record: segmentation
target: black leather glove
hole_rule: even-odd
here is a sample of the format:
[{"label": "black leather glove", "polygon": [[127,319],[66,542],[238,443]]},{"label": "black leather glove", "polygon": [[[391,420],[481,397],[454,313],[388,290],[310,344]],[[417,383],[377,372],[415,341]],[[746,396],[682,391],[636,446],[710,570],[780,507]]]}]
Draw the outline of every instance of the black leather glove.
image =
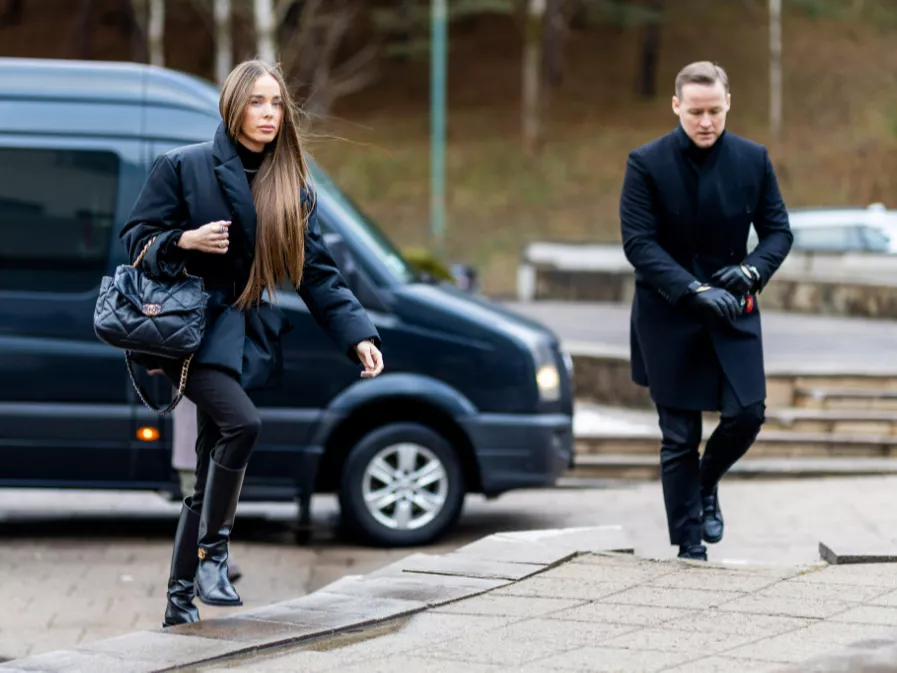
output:
[{"label": "black leather glove", "polygon": [[701,285],[694,289],[688,297],[689,304],[700,310],[710,313],[718,317],[723,317],[733,320],[741,313],[741,306],[738,299],[730,292],[721,288],[705,285]]},{"label": "black leather glove", "polygon": [[759,280],[755,270],[744,265],[734,265],[724,267],[716,272],[711,277],[715,285],[728,291],[737,296],[743,296],[753,292],[756,287]]}]

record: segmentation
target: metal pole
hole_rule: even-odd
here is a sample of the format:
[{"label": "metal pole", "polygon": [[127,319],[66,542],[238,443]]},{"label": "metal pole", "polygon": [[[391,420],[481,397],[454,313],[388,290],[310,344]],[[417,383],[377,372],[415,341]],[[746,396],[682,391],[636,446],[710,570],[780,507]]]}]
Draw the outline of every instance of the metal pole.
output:
[{"label": "metal pole", "polygon": [[431,214],[430,231],[432,242],[439,253],[443,253],[445,225],[445,144],[447,45],[447,0],[431,0]]}]

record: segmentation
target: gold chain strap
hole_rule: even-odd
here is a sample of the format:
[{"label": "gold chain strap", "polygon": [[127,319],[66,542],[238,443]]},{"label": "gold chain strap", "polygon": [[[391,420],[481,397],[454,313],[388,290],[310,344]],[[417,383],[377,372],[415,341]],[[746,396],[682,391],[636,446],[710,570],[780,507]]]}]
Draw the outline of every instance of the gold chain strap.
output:
[{"label": "gold chain strap", "polygon": [[138,257],[132,265],[134,268],[138,267],[148,251],[151,246],[155,241],[157,237],[155,236],[150,239],[150,240],[144,247]]}]

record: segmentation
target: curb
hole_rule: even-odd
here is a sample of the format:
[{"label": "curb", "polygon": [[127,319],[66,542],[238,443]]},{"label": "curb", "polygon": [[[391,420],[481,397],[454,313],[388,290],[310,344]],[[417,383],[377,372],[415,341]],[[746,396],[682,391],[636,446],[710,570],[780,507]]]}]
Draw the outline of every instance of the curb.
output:
[{"label": "curb", "polygon": [[237,613],[232,616],[162,629],[134,633],[73,648],[10,661],[0,666],[0,673],[22,673],[29,671],[80,673],[160,673],[203,664],[225,662],[346,632],[479,595],[533,576],[583,553],[602,552],[635,553],[622,526],[520,531],[493,534],[444,555],[414,554],[365,576],[349,575],[301,598]]}]

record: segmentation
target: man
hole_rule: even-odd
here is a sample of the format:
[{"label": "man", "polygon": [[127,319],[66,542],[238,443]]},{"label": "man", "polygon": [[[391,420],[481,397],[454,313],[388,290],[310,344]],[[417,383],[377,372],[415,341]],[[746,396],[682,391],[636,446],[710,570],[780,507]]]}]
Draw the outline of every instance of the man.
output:
[{"label": "man", "polygon": [[[765,420],[765,382],[759,309],[755,299],[791,250],[792,236],[787,214],[767,148],[724,131],[731,100],[727,75],[721,67],[709,62],[695,62],[682,69],[676,79],[672,107],[680,122],[674,131],[630,152],[621,195],[620,214],[624,252],[635,269],[636,286],[631,315],[631,365],[633,381],[648,388],[657,409],[662,437],[661,476],[671,544],[679,546],[679,557],[707,561],[707,549],[701,542],[715,543],[723,538],[723,520],[718,494],[718,482],[731,466],[749,450]],[[702,437],[702,411],[721,411],[720,422],[708,440],[700,460],[698,450]],[[748,255],[746,242],[753,222],[760,244]]]}]

